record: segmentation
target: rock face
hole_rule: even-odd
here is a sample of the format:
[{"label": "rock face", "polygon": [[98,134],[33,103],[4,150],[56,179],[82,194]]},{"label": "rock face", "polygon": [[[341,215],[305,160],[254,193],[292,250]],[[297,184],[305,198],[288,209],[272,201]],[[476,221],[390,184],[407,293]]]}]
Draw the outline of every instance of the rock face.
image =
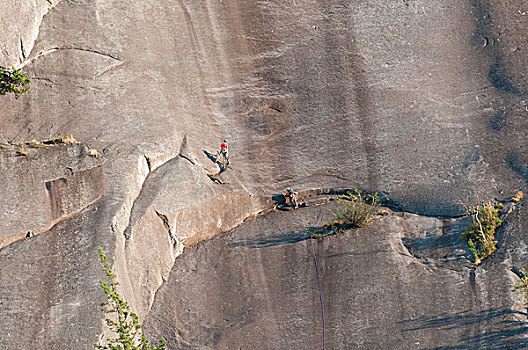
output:
[{"label": "rock face", "polygon": [[0,190],[3,195],[3,199],[0,205],[0,219],[4,223],[0,237],[1,246],[6,245],[11,237],[16,237],[21,234],[33,236],[46,231],[58,222],[79,213],[102,197],[102,166],[94,157],[90,156],[86,146],[79,144],[62,144],[57,145],[27,148],[9,147],[2,149],[3,154],[0,159],[0,166],[4,171],[5,178],[1,185]]},{"label": "rock face", "polygon": [[41,23],[43,18],[54,6],[58,4],[61,0],[38,0],[30,2],[20,2],[13,0],[6,0],[3,4],[5,9],[0,16],[0,20],[3,40],[0,44],[0,60],[3,65],[8,64],[15,66],[19,65],[28,58],[32,50],[34,43],[38,36]]},{"label": "rock face", "polygon": [[[317,227],[332,219],[327,209],[336,209],[334,204],[317,206],[288,212],[273,212],[247,222],[226,234],[188,248],[178,259],[168,281],[158,292],[155,305],[147,319],[146,328],[153,337],[165,336],[175,349],[296,349],[323,348],[323,341],[327,349],[518,349],[527,347],[524,309],[513,303],[521,300],[510,292],[513,281],[510,270],[516,263],[503,252],[473,271],[466,256],[458,254],[456,244],[445,244],[458,229],[456,221],[447,226],[445,220],[402,213],[392,213],[375,221],[368,227],[317,240],[309,240],[306,227]],[[518,243],[519,220],[524,214],[524,209],[513,217],[503,232],[504,250],[515,249]],[[426,249],[408,249],[419,244],[425,247],[427,241],[434,243],[435,248],[445,250],[440,258]],[[321,298],[324,306],[324,324],[322,317]],[[423,237],[416,237],[416,232],[421,232]]]},{"label": "rock face", "polygon": [[[308,194],[356,187],[383,194],[405,217],[391,214],[365,229],[313,243],[321,263],[322,296],[327,306],[326,342],[329,348],[483,348],[520,348],[524,329],[518,296],[508,292],[516,277],[507,271],[526,266],[523,206],[506,220],[496,256],[472,272],[456,235],[462,229],[460,200],[477,197],[507,199],[528,182],[526,131],[526,7],[510,0],[353,2],[347,1],[248,1],[194,2],[183,0],[126,3],[87,1],[38,1],[3,12],[0,64],[23,66],[33,80],[31,93],[18,99],[2,96],[0,143],[7,145],[69,133],[85,143],[32,149],[25,154],[0,153],[0,242],[0,309],[0,347],[12,350],[30,339],[32,349],[87,349],[103,335],[103,321],[96,304],[104,298],[98,284],[97,246],[102,246],[112,259],[125,297],[146,323],[148,334],[168,337],[172,348],[308,348],[321,345],[320,305],[310,252],[312,243],[295,234],[328,218],[324,205],[290,213],[274,213],[251,219],[271,208],[274,196],[289,186]],[[221,174],[211,158],[225,136],[230,142],[231,168]],[[259,234],[276,235],[271,242],[251,243]],[[97,149],[103,156],[91,157],[88,149]],[[445,328],[445,336],[436,331],[437,324]],[[499,325],[519,328],[501,331]],[[201,242],[229,230],[228,234]]]}]

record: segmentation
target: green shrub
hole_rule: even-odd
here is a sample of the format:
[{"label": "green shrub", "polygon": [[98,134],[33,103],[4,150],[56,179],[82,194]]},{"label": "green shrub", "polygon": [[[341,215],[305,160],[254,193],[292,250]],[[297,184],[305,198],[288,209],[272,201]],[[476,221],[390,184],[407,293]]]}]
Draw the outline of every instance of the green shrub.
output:
[{"label": "green shrub", "polygon": [[334,213],[337,221],[349,225],[354,228],[357,228],[365,226],[369,223],[378,212],[378,208],[380,204],[380,200],[378,195],[364,194],[356,189],[352,192],[349,191],[344,195],[336,200],[342,204],[342,208],[338,210]]},{"label": "green shrub", "polygon": [[141,326],[137,314],[131,312],[128,303],[118,294],[117,287],[119,284],[116,280],[116,276],[111,270],[111,265],[102,248],[99,246],[99,253],[101,262],[101,266],[106,276],[107,281],[101,280],[100,284],[108,298],[106,302],[101,302],[102,310],[106,315],[113,315],[105,319],[106,323],[112,332],[116,335],[116,339],[108,339],[106,345],[93,344],[96,349],[125,350],[166,350],[166,343],[163,337],[158,345],[154,347],[150,346],[145,335],[141,330]]},{"label": "green shrub", "polygon": [[496,229],[501,226],[502,221],[499,217],[499,210],[503,207],[502,204],[489,200],[468,208],[468,212],[472,218],[472,222],[466,229],[462,235],[463,239],[467,241],[470,247],[469,250],[473,253],[475,265],[479,265],[481,261],[491,255],[496,249],[497,241],[495,238]]},{"label": "green shrub", "polygon": [[0,95],[5,95],[9,93],[14,93],[16,98],[23,94],[26,94],[30,89],[29,85],[31,81],[26,74],[19,69],[12,68],[7,68],[0,66]]},{"label": "green shrub", "polygon": [[525,269],[521,269],[520,272],[520,281],[516,284],[512,285],[514,291],[522,292],[524,296],[525,304],[525,305],[528,304],[528,277]]}]

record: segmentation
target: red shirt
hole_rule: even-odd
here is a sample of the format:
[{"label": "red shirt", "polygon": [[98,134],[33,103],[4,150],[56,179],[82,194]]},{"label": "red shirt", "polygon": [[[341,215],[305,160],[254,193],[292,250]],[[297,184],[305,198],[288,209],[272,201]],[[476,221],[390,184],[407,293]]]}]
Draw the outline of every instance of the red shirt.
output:
[{"label": "red shirt", "polygon": [[221,145],[221,149],[227,149],[228,147],[227,143],[222,143]]}]

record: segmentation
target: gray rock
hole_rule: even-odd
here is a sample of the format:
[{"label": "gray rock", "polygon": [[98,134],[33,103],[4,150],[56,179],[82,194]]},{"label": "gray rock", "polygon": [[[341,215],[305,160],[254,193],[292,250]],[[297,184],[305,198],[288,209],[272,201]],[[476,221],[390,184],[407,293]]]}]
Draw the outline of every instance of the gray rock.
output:
[{"label": "gray rock", "polygon": [[[30,150],[27,158],[0,154],[1,275],[3,288],[0,302],[11,301],[9,313],[0,307],[0,325],[18,338],[0,336],[3,348],[17,348],[24,337],[44,348],[86,349],[101,336],[103,315],[95,310],[98,245],[104,246],[115,264],[124,296],[147,322],[153,335],[164,334],[179,344],[205,344],[229,347],[226,339],[244,348],[261,341],[273,348],[320,344],[317,295],[313,296],[313,272],[289,269],[308,268],[310,243],[286,235],[291,244],[263,250],[241,248],[232,275],[223,249],[211,249],[225,267],[223,279],[207,275],[200,277],[211,299],[203,302],[213,311],[219,305],[227,306],[233,331],[226,331],[218,313],[182,319],[176,304],[192,304],[197,293],[172,294],[174,304],[158,305],[156,291],[176,278],[182,245],[192,246],[180,258],[194,260],[197,269],[208,261],[195,243],[229,230],[273,205],[273,198],[290,185],[304,194],[357,187],[381,194],[405,213],[405,221],[425,229],[401,231],[401,218],[391,215],[365,231],[372,234],[379,231],[384,239],[361,241],[361,247],[341,236],[324,240],[319,248],[327,255],[383,250],[364,261],[355,256],[330,271],[344,271],[346,286],[367,275],[368,291],[341,287],[338,274],[327,279],[340,294],[326,294],[335,309],[329,327],[333,346],[387,347],[389,339],[406,347],[453,347],[465,338],[465,348],[480,348],[483,341],[503,336],[493,322],[519,315],[506,312],[497,317],[488,310],[510,310],[514,299],[506,290],[515,277],[507,269],[525,266],[523,218],[518,216],[503,237],[513,243],[500,245],[496,263],[477,269],[473,281],[480,294],[474,295],[461,252],[448,260],[457,246],[449,228],[463,211],[457,201],[476,197],[505,199],[518,191],[528,179],[525,129],[526,49],[524,10],[508,1],[407,1],[352,3],[348,1],[240,1],[204,2],[174,1],[121,3],[102,1],[38,1],[31,5],[11,6],[1,15],[0,64],[23,66],[33,80],[31,93],[18,99],[3,95],[0,122],[2,143],[49,138],[61,130],[86,144]],[[60,226],[66,249],[77,239],[86,244],[76,259],[94,267],[80,273],[76,287],[65,283],[49,292],[45,284],[71,279],[73,261],[48,258]],[[225,305],[235,290],[231,283],[238,273],[253,279],[241,266],[255,257],[260,295],[248,288],[241,300]],[[230,140],[231,168],[221,174],[210,158],[225,136]],[[450,331],[451,339],[427,331],[447,317],[448,326],[475,322],[480,315],[487,325]],[[94,289],[79,301],[84,324],[66,309],[73,301],[59,295]],[[278,292],[265,283],[266,268],[277,269],[276,283],[295,281]],[[280,305],[258,298],[286,296],[293,292],[303,297]],[[268,319],[291,327],[260,334]],[[155,325],[154,318],[165,318],[182,329],[180,336],[166,325]],[[266,216],[265,230],[290,217],[281,215]],[[20,316],[22,311],[38,309],[45,317]],[[357,318],[345,328],[337,325],[348,314]],[[246,310],[244,300],[259,302],[260,309]],[[32,261],[43,266],[38,275],[28,270]],[[90,158],[87,149],[98,149],[103,158]],[[17,288],[6,287],[17,272]],[[337,304],[359,297],[339,311]],[[398,314],[385,313],[385,305],[392,305]],[[54,309],[67,318],[49,317]],[[386,285],[391,286],[373,297],[372,293]],[[186,326],[196,326],[196,334],[189,334]],[[314,212],[314,222],[327,216]],[[242,254],[243,249],[267,254]],[[311,299],[305,310],[298,302]],[[60,344],[58,333],[70,337]],[[25,239],[28,231],[42,233]],[[428,322],[410,322],[428,316]],[[200,283],[187,278],[190,287]]]},{"label": "gray rock", "polygon": [[0,347],[7,349],[15,349],[20,343],[31,349],[90,349],[104,331],[99,303],[105,299],[99,284],[101,272],[96,256],[97,247],[101,246],[108,251],[113,247],[113,238],[108,235],[101,235],[99,212],[105,210],[105,205],[99,200],[80,213],[59,223],[43,234],[15,242],[0,250],[1,271],[0,276],[0,323],[3,331],[0,337]]},{"label": "gray rock", "polygon": [[21,149],[17,146],[3,148],[0,158],[0,165],[4,178],[0,185],[0,192],[2,196],[0,203],[0,219],[3,223],[0,233],[0,246],[4,246],[1,242],[10,240],[11,236],[30,231],[35,235],[46,231],[58,222],[83,210],[102,196],[102,173],[101,162],[90,155],[86,146],[79,144],[60,144],[40,147],[34,147],[27,145]]},{"label": "gray rock", "polygon": [[[518,303],[520,295],[511,294],[511,286],[518,278],[511,276],[512,261],[507,257],[512,248],[518,249],[519,232],[525,232],[519,221],[524,214],[524,208],[513,216],[511,223],[500,233],[504,243],[499,252],[476,269],[469,268],[469,261],[444,244],[445,255],[440,260],[436,253],[423,250],[419,256],[404,243],[414,238],[410,231],[426,232],[440,225],[444,220],[392,213],[376,220],[368,227],[344,232],[318,240],[309,238],[306,227],[319,227],[330,219],[329,204],[286,212],[272,212],[245,223],[229,233],[187,248],[183,255],[177,259],[168,281],[158,291],[155,304],[146,320],[145,327],[151,338],[165,337],[174,349],[229,349],[248,348],[281,349],[322,347],[324,338],[326,348],[337,349],[475,349],[479,348],[510,349],[526,347],[526,312]],[[437,244],[454,232],[438,232],[434,240]],[[319,282],[324,308],[324,325],[322,319]],[[317,271],[313,254],[317,261]]]}]

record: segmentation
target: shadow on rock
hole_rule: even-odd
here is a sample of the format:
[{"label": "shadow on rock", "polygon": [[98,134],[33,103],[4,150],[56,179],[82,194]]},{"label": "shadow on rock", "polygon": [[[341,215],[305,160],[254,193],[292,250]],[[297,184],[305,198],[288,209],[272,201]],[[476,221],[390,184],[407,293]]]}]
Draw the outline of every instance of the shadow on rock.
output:
[{"label": "shadow on rock", "polygon": [[272,197],[271,197],[274,204],[274,205],[278,205],[283,204],[286,202],[285,198],[283,194],[273,194]]},{"label": "shadow on rock", "polygon": [[266,236],[261,236],[229,244],[229,248],[238,247],[262,248],[294,243],[312,238],[322,238],[326,236],[336,234],[343,230],[352,228],[351,225],[338,223],[333,223],[315,227],[307,227],[301,230],[295,231],[294,230],[279,234],[274,234]]},{"label": "shadow on rock", "polygon": [[471,222],[471,217],[463,217],[451,220],[440,220],[427,223],[417,223],[411,220],[405,224],[404,236],[401,241],[408,250],[410,254],[419,259],[424,263],[436,267],[452,269],[458,271],[471,267],[471,255],[468,249],[468,244],[460,237]]},{"label": "shadow on rock", "polygon": [[[424,350],[453,350],[486,349],[528,349],[528,339],[519,339],[520,335],[524,338],[528,333],[528,326],[525,322],[510,320],[503,320],[495,322],[497,330],[488,331],[474,336],[468,336],[463,339],[463,344],[452,345],[429,348],[424,348]],[[418,331],[428,329],[436,329],[440,331],[445,331],[462,328],[475,328],[482,324],[484,326],[491,320],[495,318],[516,314],[526,316],[526,313],[505,308],[492,308],[477,313],[473,313],[466,311],[454,314],[443,313],[433,317],[429,317],[423,316],[416,319],[403,321],[399,322],[409,327],[404,330],[406,332]]]},{"label": "shadow on rock", "polygon": [[301,231],[290,231],[283,234],[275,234],[264,236],[258,236],[254,238],[232,243],[228,245],[231,248],[238,247],[261,248],[276,246],[302,241],[310,238],[311,234],[306,230]]},{"label": "shadow on rock", "polygon": [[203,150],[204,153],[208,158],[209,159],[213,162],[216,163],[216,159],[215,155],[207,151],[208,150]]},{"label": "shadow on rock", "polygon": [[513,152],[508,155],[507,161],[511,169],[517,173],[519,175],[528,183],[528,166],[521,158],[519,154],[520,153]]},{"label": "shadow on rock", "polygon": [[215,177],[225,172],[229,166],[230,165],[224,165],[220,162],[217,159],[216,155],[215,155],[211,153],[206,150],[203,150],[204,153],[208,158],[210,160],[214,163],[218,165],[220,169],[218,173],[210,174],[209,175],[209,176],[213,182],[221,184],[227,183],[225,181],[220,178]]}]

